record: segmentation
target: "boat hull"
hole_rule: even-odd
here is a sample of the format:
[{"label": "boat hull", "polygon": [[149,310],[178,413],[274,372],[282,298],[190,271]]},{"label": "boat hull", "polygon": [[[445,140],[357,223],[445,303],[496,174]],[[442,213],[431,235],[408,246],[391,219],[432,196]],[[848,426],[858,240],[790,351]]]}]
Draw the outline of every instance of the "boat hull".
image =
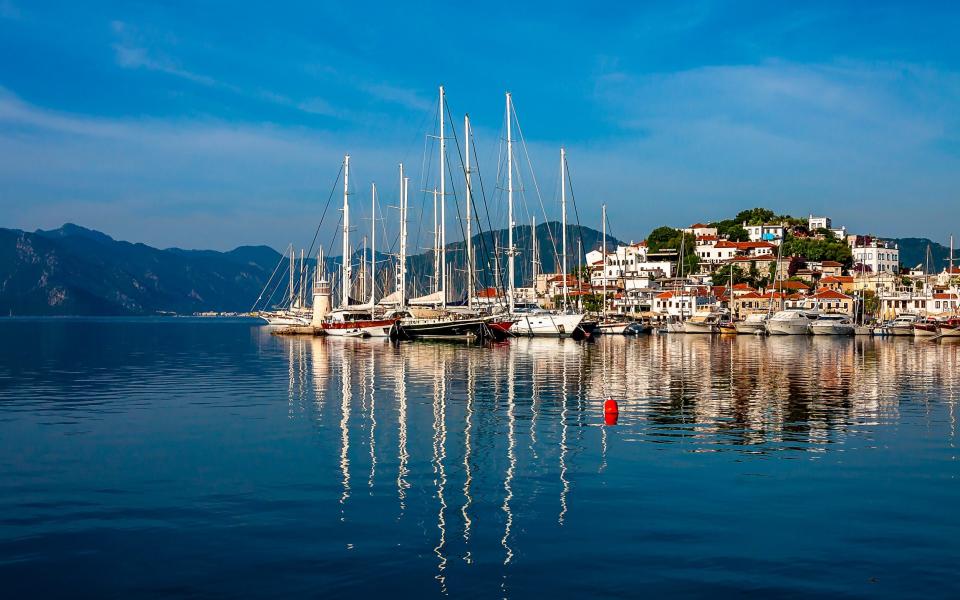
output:
[{"label": "boat hull", "polygon": [[630,324],[629,322],[620,322],[616,323],[600,323],[597,327],[597,333],[601,334],[618,335],[624,334],[626,329]]},{"label": "boat hull", "polygon": [[891,326],[887,328],[887,335],[894,336],[913,336],[913,326],[911,325],[909,326]]},{"label": "boat hull", "polygon": [[384,319],[382,320],[369,320],[338,322],[326,322],[317,327],[322,334],[334,337],[389,337],[392,328],[397,319]]},{"label": "boat hull", "polygon": [[940,333],[941,337],[960,338],[960,327],[950,327],[942,326],[940,329]]},{"label": "boat hull", "polygon": [[860,336],[870,336],[874,334],[873,328],[869,326],[862,325],[855,327],[855,335]]},{"label": "boat hull", "polygon": [[809,322],[777,321],[772,320],[767,322],[766,326],[767,332],[771,335],[807,335],[809,332]]},{"label": "boat hull", "polygon": [[683,323],[683,333],[692,334],[711,334],[715,332],[716,328],[715,324],[705,323],[698,323],[691,321],[687,321]]},{"label": "boat hull", "polygon": [[571,336],[583,320],[584,316],[579,314],[548,314],[522,315],[516,315],[516,320],[511,330],[514,335],[521,336],[546,337],[566,337]]},{"label": "boat hull", "polygon": [[765,332],[765,322],[762,321],[758,322],[741,321],[734,324],[737,334],[756,334]]},{"label": "boat hull", "polygon": [[938,329],[934,326],[919,325],[915,325],[913,332],[914,337],[933,337],[938,335]]},{"label": "boat hull", "polygon": [[810,333],[814,335],[848,336],[855,334],[855,328],[852,324],[838,323],[829,323],[819,324],[815,323],[810,325]]},{"label": "boat hull", "polygon": [[498,319],[476,318],[458,319],[404,319],[395,323],[390,332],[390,337],[394,339],[406,340],[427,339],[449,339],[453,340],[476,339],[488,339],[501,340],[507,337],[514,322]]}]

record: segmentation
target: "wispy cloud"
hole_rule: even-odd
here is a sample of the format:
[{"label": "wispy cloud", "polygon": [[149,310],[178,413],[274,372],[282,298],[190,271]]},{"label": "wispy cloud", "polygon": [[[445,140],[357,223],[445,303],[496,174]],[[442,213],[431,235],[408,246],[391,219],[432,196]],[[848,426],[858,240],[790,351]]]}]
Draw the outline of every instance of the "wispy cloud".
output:
[{"label": "wispy cloud", "polygon": [[429,109],[433,105],[433,101],[422,96],[415,90],[393,86],[385,83],[376,83],[362,82],[357,85],[362,91],[379,101],[398,105],[414,111],[424,111]]},{"label": "wispy cloud", "polygon": [[211,77],[193,72],[183,68],[170,58],[165,56],[156,54],[154,50],[148,47],[143,37],[136,29],[121,21],[112,21],[111,28],[117,39],[113,46],[117,66],[128,69],[145,69],[160,72],[206,86],[212,86],[233,87],[221,83]]}]

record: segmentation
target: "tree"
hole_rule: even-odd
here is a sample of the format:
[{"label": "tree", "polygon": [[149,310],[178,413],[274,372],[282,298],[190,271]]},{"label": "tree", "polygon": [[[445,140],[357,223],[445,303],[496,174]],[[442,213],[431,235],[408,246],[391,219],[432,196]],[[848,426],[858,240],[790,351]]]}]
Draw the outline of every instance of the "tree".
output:
[{"label": "tree", "polygon": [[588,312],[600,312],[603,307],[603,300],[601,294],[587,294],[582,297],[584,310]]},{"label": "tree", "polygon": [[799,238],[792,236],[788,236],[784,243],[783,251],[784,255],[798,256],[810,261],[818,261],[829,260],[839,262],[848,268],[852,265],[853,259],[851,250],[845,241],[837,239],[831,235],[827,239]]},{"label": "tree", "polygon": [[712,278],[714,285],[728,285],[730,280],[730,271],[733,270],[733,282],[735,285],[739,283],[746,283],[751,284],[750,279],[748,274],[743,271],[740,267],[728,264],[720,267],[715,271]]},{"label": "tree", "polygon": [[787,273],[789,277],[794,277],[798,271],[807,267],[807,263],[802,257],[798,256],[792,256],[788,265]]},{"label": "tree", "polygon": [[730,241],[740,242],[749,240],[749,233],[742,227],[741,223],[731,219],[712,223],[712,226],[716,227],[718,236],[724,237]]},{"label": "tree", "polygon": [[745,223],[749,225],[761,225],[772,221],[776,218],[776,214],[772,210],[758,207],[742,211],[735,216],[735,221],[739,223]]},{"label": "tree", "polygon": [[646,239],[649,251],[655,252],[665,249],[677,250],[678,254],[682,251],[682,260],[685,273],[693,272],[698,268],[699,258],[696,254],[696,238],[691,234],[666,226],[662,226],[652,230]]}]

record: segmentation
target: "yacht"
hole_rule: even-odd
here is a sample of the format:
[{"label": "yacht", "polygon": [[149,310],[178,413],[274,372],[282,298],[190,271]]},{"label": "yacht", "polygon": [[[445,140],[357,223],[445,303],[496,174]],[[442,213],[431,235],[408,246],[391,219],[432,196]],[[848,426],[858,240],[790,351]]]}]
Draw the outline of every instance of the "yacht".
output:
[{"label": "yacht", "polygon": [[584,317],[582,313],[566,314],[533,307],[521,307],[519,305],[514,308],[512,333],[519,336],[548,337],[570,337],[581,323]]},{"label": "yacht", "polygon": [[265,311],[258,314],[260,318],[265,320],[270,327],[299,326],[310,326],[310,318],[289,310],[280,310],[278,311]]},{"label": "yacht", "polygon": [[750,313],[744,320],[735,322],[735,327],[738,334],[761,334],[765,332],[766,323],[768,315],[764,313]]},{"label": "yacht", "polygon": [[384,318],[378,319],[374,318],[372,311],[361,308],[346,308],[333,311],[327,318],[321,322],[318,328],[323,334],[338,337],[390,337],[391,331],[398,318]]},{"label": "yacht", "polygon": [[834,313],[832,314],[821,314],[819,317],[809,324],[810,333],[814,335],[853,335],[855,332],[855,326],[851,318],[844,314]]},{"label": "yacht", "polygon": [[892,321],[887,329],[887,334],[894,336],[913,336],[913,326],[919,319],[918,315],[910,313],[903,313],[899,315]]},{"label": "yacht", "polygon": [[780,310],[773,314],[767,322],[766,327],[767,332],[772,335],[805,335],[809,333],[809,324],[819,316],[816,311],[797,309]]},{"label": "yacht", "polygon": [[716,332],[720,318],[720,314],[710,311],[698,311],[689,319],[683,323],[683,332],[690,334],[711,334]]},{"label": "yacht", "polygon": [[608,317],[609,318],[599,321],[596,328],[598,334],[624,334],[627,328],[633,321],[624,318]]}]

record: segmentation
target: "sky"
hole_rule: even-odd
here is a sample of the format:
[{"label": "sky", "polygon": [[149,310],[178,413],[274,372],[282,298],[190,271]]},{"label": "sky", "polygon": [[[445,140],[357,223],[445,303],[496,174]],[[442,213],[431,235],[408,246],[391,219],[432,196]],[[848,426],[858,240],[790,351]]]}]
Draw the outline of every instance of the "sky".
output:
[{"label": "sky", "polygon": [[[506,225],[501,167],[505,91],[511,91],[526,146],[517,159],[525,170],[517,222],[559,218],[559,147],[565,146],[581,223],[600,228],[600,205],[607,204],[612,236],[637,241],[658,224],[682,226],[731,216],[743,208],[763,206],[796,216],[823,213],[855,233],[946,240],[960,221],[960,22],[960,9],[953,3],[817,2],[510,3],[286,2],[274,7],[257,2],[59,2],[0,0],[0,226],[34,230],[74,222],[123,239],[164,247],[228,249],[242,244],[308,245],[334,186],[344,154],[351,154],[351,186],[358,230],[369,226],[369,183],[378,182],[381,204],[378,223],[389,239],[396,228],[397,164],[404,161],[412,178],[413,232],[433,227],[428,189],[435,185],[437,87],[444,84],[458,136],[464,113],[470,113],[493,226]],[[331,236],[340,215],[332,207],[322,226],[321,240]],[[450,195],[451,215],[462,196]]]}]

